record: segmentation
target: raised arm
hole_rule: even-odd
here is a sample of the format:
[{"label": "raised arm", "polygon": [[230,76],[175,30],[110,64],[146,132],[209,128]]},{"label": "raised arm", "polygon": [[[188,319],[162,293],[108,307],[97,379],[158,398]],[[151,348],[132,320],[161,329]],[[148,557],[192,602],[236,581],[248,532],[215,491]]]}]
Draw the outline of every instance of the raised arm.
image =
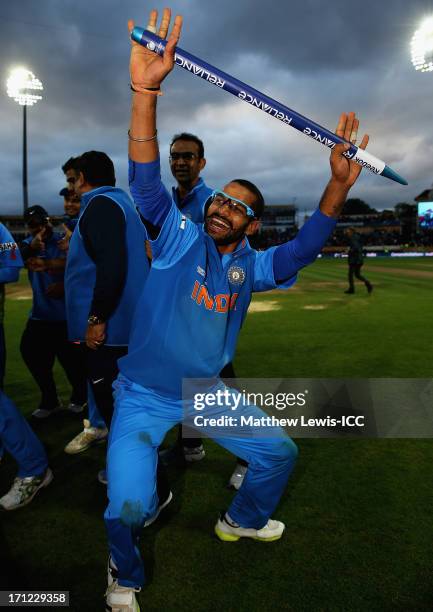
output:
[{"label": "raised arm", "polygon": [[[180,35],[183,17],[177,15],[162,58],[136,42],[132,42],[130,61],[130,76],[133,93],[129,134],[129,180],[131,193],[138,209],[143,218],[156,226],[161,226],[171,206],[171,198],[161,181],[157,135],[156,116],[157,99],[161,92],[161,83],[173,68],[175,47]],[[158,33],[161,38],[166,38],[169,29],[171,14],[170,9],[164,9]],[[153,9],[150,14],[147,29],[156,33],[158,13]],[[134,26],[134,21],[129,21],[128,26],[130,33]]]},{"label": "raised arm", "polygon": [[[362,169],[359,165],[346,158],[343,154],[349,149],[348,145],[336,145],[332,150],[330,158],[331,172],[331,177],[322,196],[318,209],[300,230],[295,239],[280,246],[275,250],[273,262],[275,280],[280,283],[293,276],[301,269],[315,260],[335,227],[337,219],[342,210],[350,189],[357,180]],[[354,113],[342,113],[336,130],[336,134],[355,144],[359,125],[359,121]],[[369,136],[365,134],[359,147],[365,149],[369,140]]]}]

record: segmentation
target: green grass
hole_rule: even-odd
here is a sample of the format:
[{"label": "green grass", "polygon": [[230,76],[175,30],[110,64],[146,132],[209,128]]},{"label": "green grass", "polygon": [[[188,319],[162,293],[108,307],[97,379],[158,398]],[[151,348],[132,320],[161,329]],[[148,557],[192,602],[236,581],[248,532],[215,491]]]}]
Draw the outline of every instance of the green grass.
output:
[{"label": "green grass", "polygon": [[[266,611],[270,610],[319,611],[432,610],[433,580],[433,445],[430,440],[297,440],[300,451],[298,464],[275,516],[288,525],[283,540],[269,545],[244,540],[234,544],[218,542],[211,534],[218,510],[227,506],[232,494],[224,487],[233,467],[233,458],[211,442],[206,442],[207,459],[185,471],[172,469],[170,473],[175,499],[162,518],[142,535],[141,544],[150,580],[140,597],[142,610],[167,611],[183,610]],[[279,310],[251,313],[242,332],[235,366],[239,377],[431,377],[431,318],[433,263],[430,259],[379,260],[368,260],[364,271],[376,288],[369,298],[360,284],[355,295],[346,296],[346,262],[321,260],[303,272],[295,290],[255,296],[255,302],[276,302]],[[1,556],[9,561],[9,588],[70,590],[72,611],[102,610],[107,552],[102,516],[106,502],[104,488],[95,480],[105,452],[100,447],[77,456],[67,456],[62,448],[80,428],[80,415],[60,415],[47,422],[34,424],[34,429],[46,445],[56,480],[26,509],[1,515],[5,535],[0,543]],[[37,391],[19,356],[18,345],[30,302],[7,300],[8,370],[6,390],[27,416],[37,404]],[[0,468],[0,492],[8,490],[16,465],[7,457]],[[61,371],[57,371],[61,393],[67,400],[67,386]],[[320,310],[305,309],[305,305],[324,308]]]}]

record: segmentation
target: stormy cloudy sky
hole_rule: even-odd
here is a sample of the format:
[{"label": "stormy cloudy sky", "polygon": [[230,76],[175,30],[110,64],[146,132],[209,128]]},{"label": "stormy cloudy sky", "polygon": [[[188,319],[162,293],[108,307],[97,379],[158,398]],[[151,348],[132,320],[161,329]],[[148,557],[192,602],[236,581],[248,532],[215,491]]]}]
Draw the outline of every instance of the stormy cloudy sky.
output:
[{"label": "stormy cloudy sky", "polygon": [[[346,0],[172,0],[170,7],[184,16],[185,22],[180,46],[333,130],[340,111],[356,110],[361,119],[361,130],[371,134],[370,150],[409,180],[408,188],[365,172],[351,194],[381,209],[403,201],[412,202],[415,196],[433,184],[433,73],[416,73],[410,63],[410,40],[423,17],[433,15],[433,0],[350,1]],[[115,161],[119,186],[127,188],[127,132],[130,97],[128,71],[129,40],[126,25],[128,17],[145,27],[150,8],[162,9],[166,4],[158,0],[151,4],[137,0],[16,0],[1,4],[0,64],[3,85],[12,66],[25,65],[44,82],[44,100],[29,110],[29,182],[30,204],[41,203],[53,214],[61,212],[62,203],[57,191],[65,184],[60,166],[68,157],[90,149],[105,150]],[[177,67],[164,84],[164,95],[159,101],[159,128],[164,180],[171,182],[167,159],[169,138],[177,131],[193,131],[204,139],[208,163],[203,177],[209,185],[220,186],[235,175],[258,183],[270,204],[295,202],[302,211],[315,207],[328,175],[328,150],[301,134]],[[0,214],[17,213],[22,210],[21,169],[22,110],[3,92],[0,96],[0,176],[2,192]]]}]

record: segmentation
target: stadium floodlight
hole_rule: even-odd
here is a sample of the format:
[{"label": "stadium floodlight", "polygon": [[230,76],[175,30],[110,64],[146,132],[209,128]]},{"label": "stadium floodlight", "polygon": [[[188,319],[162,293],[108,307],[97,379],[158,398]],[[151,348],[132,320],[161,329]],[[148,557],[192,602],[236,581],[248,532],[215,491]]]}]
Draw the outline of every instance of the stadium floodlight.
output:
[{"label": "stadium floodlight", "polygon": [[426,72],[433,71],[433,16],[424,20],[419,28],[414,35],[411,42],[411,50],[412,64],[417,71]]},{"label": "stadium floodlight", "polygon": [[23,170],[22,174],[23,190],[23,208],[25,213],[28,207],[27,163],[27,114],[26,112],[27,106],[32,106],[43,99],[39,92],[43,91],[43,86],[40,80],[30,71],[23,67],[19,67],[12,70],[7,81],[7,92],[8,96],[14,99],[19,105],[23,107]]},{"label": "stadium floodlight", "polygon": [[20,68],[13,69],[7,81],[7,92],[9,97],[11,97],[21,105],[24,106],[31,106],[43,98],[41,95],[35,93],[35,91],[43,91],[43,86],[40,80],[30,71],[25,68],[20,67]]}]

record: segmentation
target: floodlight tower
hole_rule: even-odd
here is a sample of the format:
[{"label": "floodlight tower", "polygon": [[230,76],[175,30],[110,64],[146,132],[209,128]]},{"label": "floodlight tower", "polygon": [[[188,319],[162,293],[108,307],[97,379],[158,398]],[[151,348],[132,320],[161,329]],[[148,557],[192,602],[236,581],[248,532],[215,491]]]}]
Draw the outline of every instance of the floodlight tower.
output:
[{"label": "floodlight tower", "polygon": [[412,63],[416,71],[429,72],[433,71],[433,17],[429,17],[422,22],[420,28],[415,33],[411,42],[411,51]]},{"label": "floodlight tower", "polygon": [[7,81],[7,92],[8,96],[14,99],[19,105],[23,107],[23,167],[22,175],[23,189],[23,212],[25,213],[28,207],[28,192],[27,169],[27,106],[32,106],[43,98],[39,93],[34,93],[44,90],[40,80],[36,78],[34,74],[25,68],[17,68],[12,70]]}]

